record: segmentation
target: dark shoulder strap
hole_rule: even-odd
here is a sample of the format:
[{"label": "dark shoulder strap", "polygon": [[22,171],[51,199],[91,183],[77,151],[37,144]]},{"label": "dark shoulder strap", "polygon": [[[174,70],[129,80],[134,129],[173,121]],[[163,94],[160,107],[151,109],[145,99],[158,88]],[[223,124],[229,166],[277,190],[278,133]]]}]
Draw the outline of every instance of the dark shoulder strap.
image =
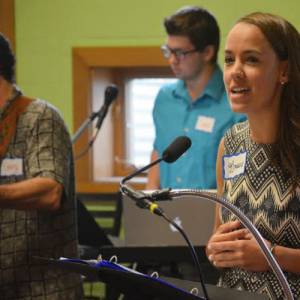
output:
[{"label": "dark shoulder strap", "polygon": [[33,99],[20,95],[14,100],[12,102],[3,113],[2,117],[0,121],[0,158],[4,157],[7,151],[9,145],[12,138],[15,134],[17,125],[17,121],[20,115],[25,111],[28,106],[33,100]]}]

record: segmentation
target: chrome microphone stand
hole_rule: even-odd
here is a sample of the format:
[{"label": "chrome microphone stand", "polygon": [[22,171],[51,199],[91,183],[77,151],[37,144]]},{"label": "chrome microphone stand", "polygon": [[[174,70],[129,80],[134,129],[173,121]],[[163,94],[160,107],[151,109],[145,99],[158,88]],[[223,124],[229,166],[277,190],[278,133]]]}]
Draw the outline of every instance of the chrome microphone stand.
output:
[{"label": "chrome microphone stand", "polygon": [[[220,204],[226,208],[238,218],[241,222],[253,235],[255,239],[258,243],[267,261],[275,275],[281,286],[288,300],[294,300],[293,295],[287,280],[280,267],[267,245],[260,233],[255,227],[249,219],[245,216],[243,212],[235,206],[229,202],[222,198],[212,193],[191,189],[184,189],[182,190],[170,190],[167,196],[169,198],[176,198],[184,196],[189,196],[197,198],[203,200],[207,200],[215,202]],[[156,200],[154,196],[154,200]]]}]

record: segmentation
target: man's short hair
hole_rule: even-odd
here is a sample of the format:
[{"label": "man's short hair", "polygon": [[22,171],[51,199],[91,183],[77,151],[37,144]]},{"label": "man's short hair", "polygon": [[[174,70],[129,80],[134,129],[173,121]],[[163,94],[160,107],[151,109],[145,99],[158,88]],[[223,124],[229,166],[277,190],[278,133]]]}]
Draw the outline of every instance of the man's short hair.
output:
[{"label": "man's short hair", "polygon": [[0,76],[1,76],[6,80],[12,84],[15,80],[15,57],[12,51],[10,44],[8,40],[4,35],[0,33]]},{"label": "man's short hair", "polygon": [[188,6],[180,9],[170,16],[164,19],[164,24],[165,28],[168,35],[185,36],[189,38],[194,47],[200,51],[204,50],[208,45],[214,46],[214,55],[211,61],[214,63],[217,61],[217,56],[219,48],[220,38],[220,33],[219,28],[217,22],[215,18],[211,13],[204,9],[200,7],[194,6]]}]

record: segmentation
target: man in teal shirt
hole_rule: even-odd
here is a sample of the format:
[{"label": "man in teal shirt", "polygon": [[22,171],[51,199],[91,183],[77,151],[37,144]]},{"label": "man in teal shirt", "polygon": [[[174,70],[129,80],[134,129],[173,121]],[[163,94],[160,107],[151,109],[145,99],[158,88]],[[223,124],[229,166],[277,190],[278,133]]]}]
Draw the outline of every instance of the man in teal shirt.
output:
[{"label": "man in teal shirt", "polygon": [[156,98],[153,113],[156,136],[154,144],[154,149],[151,156],[151,162],[161,156],[163,151],[177,136],[185,135],[191,138],[192,146],[182,157],[172,164],[162,163],[149,171],[147,189],[154,189],[167,187],[176,188],[187,188],[210,189],[216,188],[216,180],[215,175],[217,151],[219,143],[226,130],[238,121],[243,120],[243,116],[235,114],[231,111],[226,95],[221,71],[216,62],[219,45],[219,29],[215,18],[205,9],[198,7],[184,7],[171,16],[165,19],[164,24],[168,36],[166,43],[162,48],[163,54],[167,58],[174,75],[179,79],[176,83],[164,86],[160,90]]}]

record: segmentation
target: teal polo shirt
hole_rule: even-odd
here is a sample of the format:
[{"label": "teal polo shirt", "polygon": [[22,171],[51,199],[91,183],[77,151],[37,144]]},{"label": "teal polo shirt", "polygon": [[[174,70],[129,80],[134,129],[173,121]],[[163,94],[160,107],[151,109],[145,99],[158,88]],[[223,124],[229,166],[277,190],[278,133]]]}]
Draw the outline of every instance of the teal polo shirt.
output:
[{"label": "teal polo shirt", "polygon": [[189,137],[192,142],[192,147],[175,162],[170,164],[164,162],[160,163],[160,180],[161,188],[170,187],[176,189],[188,188],[207,189],[216,189],[216,161],[219,142],[227,129],[237,122],[245,119],[245,117],[232,112],[228,102],[223,81],[222,71],[216,66],[212,76],[201,96],[193,102],[187,90],[183,81],[179,80],[175,83],[163,86],[156,97],[153,112],[153,116],[156,138],[155,136],[154,147],[160,157],[165,149],[177,136],[184,135]]}]

